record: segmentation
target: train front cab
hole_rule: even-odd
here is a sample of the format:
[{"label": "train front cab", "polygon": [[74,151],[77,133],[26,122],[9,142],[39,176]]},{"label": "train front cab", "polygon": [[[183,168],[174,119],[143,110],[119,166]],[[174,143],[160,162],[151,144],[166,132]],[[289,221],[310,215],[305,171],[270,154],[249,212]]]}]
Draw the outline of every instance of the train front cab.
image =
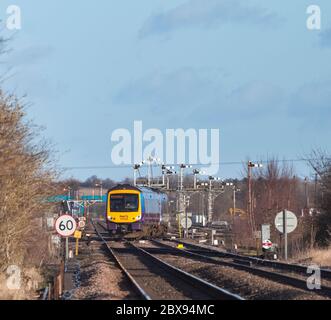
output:
[{"label": "train front cab", "polygon": [[141,230],[142,210],[142,205],[141,192],[138,190],[133,190],[119,189],[117,190],[112,190],[108,192],[107,203],[107,210],[106,217],[108,230],[114,232],[121,231],[125,232],[130,231]]}]

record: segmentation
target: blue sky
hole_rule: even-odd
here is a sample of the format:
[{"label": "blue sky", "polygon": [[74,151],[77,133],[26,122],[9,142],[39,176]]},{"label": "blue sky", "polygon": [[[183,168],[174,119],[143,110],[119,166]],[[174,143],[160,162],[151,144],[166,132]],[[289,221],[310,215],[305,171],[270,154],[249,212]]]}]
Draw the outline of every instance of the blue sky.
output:
[{"label": "blue sky", "polygon": [[[27,95],[29,117],[37,123],[46,127],[45,135],[53,141],[59,151],[60,165],[64,167],[91,166],[111,166],[111,133],[118,128],[132,128],[134,120],[143,120],[145,129],[152,128],[219,128],[221,132],[221,162],[263,158],[274,155],[289,159],[301,157],[317,146],[330,151],[331,85],[331,2],[327,0],[295,0],[288,2],[273,0],[171,0],[130,0],[68,1],[16,0],[22,11],[22,29],[14,34],[9,46],[12,50],[9,55],[2,57],[1,69],[11,68],[11,76],[2,86],[20,96]],[[130,171],[125,169],[95,169],[91,170],[74,170],[66,173],[83,179],[93,174],[116,179],[129,175]],[[320,5],[322,12],[322,28],[319,32],[306,29],[306,8],[312,4]],[[219,175],[224,177],[239,176],[242,166],[222,166]],[[0,4],[0,19],[6,20],[6,8],[13,2],[2,0]],[[309,174],[305,164],[296,164],[299,176]]]}]

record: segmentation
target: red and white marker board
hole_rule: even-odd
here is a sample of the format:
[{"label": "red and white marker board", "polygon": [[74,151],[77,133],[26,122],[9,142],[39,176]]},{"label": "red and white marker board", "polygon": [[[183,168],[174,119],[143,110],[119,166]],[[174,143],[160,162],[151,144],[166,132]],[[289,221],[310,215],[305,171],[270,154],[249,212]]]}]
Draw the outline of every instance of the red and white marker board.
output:
[{"label": "red and white marker board", "polygon": [[78,223],[79,228],[83,229],[84,227],[85,229],[86,224],[87,223],[83,220],[80,220]]},{"label": "red and white marker board", "polygon": [[57,220],[55,224],[55,228],[57,233],[61,236],[64,237],[68,237],[72,236],[75,232],[77,228],[77,224],[75,219],[72,216],[68,215],[61,215]]},{"label": "red and white marker board", "polygon": [[262,247],[266,250],[270,250],[272,248],[273,244],[270,240],[267,240],[263,241]]}]

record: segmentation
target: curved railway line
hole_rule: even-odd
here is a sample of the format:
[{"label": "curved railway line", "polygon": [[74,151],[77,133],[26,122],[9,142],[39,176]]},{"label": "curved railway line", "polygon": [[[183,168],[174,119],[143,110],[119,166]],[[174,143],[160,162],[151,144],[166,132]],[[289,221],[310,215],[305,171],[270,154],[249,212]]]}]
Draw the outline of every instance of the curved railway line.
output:
[{"label": "curved railway line", "polygon": [[[331,287],[323,286],[320,290],[314,291],[310,290],[307,285],[307,279],[310,275],[307,274],[307,267],[298,265],[288,264],[241,256],[233,254],[226,253],[192,244],[184,243],[186,248],[182,249],[175,248],[174,244],[183,243],[178,241],[162,241],[152,240],[151,243],[169,250],[173,249],[173,254],[200,261],[231,268],[242,271],[282,284],[296,288],[311,293],[331,298]],[[329,280],[331,272],[328,270],[323,270],[322,277],[325,280]],[[153,248],[151,249],[145,249],[153,252]],[[331,282],[327,281],[330,286]]]},{"label": "curved railway line", "polygon": [[103,241],[106,246],[108,251],[112,257],[131,283],[137,294],[144,300],[188,299],[199,300],[244,300],[241,297],[207,282],[189,273],[179,269],[169,264],[141,248],[127,241],[119,242],[109,241],[98,229],[96,224],[92,222],[97,236]]},{"label": "curved railway line", "polygon": [[[134,287],[142,299],[181,299],[207,300],[218,299],[244,300],[249,299],[297,299],[302,300],[331,299],[331,270],[322,270],[322,288],[318,290],[309,290],[306,280],[312,275],[307,273],[307,267],[303,266],[259,259],[226,252],[209,246],[196,244],[185,241],[173,240],[164,240],[130,241],[124,240],[116,241],[108,232],[106,227],[101,222],[97,222],[93,224],[97,234],[97,238],[105,243],[108,251]],[[179,243],[184,244],[184,249],[176,248]]]},{"label": "curved railway line", "polygon": [[[307,276],[307,266],[298,264],[292,264],[276,261],[266,260],[258,258],[252,257],[226,252],[221,251],[210,247],[203,246],[196,244],[189,243],[185,241],[179,241],[175,240],[172,242],[184,244],[187,249],[190,249],[186,251],[201,253],[213,257],[226,258],[236,260],[242,263],[246,262],[246,264],[250,265],[254,265],[267,268],[271,268],[276,270],[285,271],[291,272]],[[331,280],[331,270],[325,269],[320,269],[321,273],[321,277],[326,280]]]}]

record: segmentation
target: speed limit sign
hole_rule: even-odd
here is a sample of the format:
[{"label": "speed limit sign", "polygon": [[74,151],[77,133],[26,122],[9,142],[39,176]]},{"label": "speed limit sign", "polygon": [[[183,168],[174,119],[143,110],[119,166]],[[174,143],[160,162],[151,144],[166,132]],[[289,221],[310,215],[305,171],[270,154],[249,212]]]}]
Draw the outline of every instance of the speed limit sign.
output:
[{"label": "speed limit sign", "polygon": [[68,215],[61,215],[57,220],[55,224],[55,228],[57,233],[63,237],[68,237],[72,236],[75,232],[77,228],[77,224],[75,220],[72,216]]}]

